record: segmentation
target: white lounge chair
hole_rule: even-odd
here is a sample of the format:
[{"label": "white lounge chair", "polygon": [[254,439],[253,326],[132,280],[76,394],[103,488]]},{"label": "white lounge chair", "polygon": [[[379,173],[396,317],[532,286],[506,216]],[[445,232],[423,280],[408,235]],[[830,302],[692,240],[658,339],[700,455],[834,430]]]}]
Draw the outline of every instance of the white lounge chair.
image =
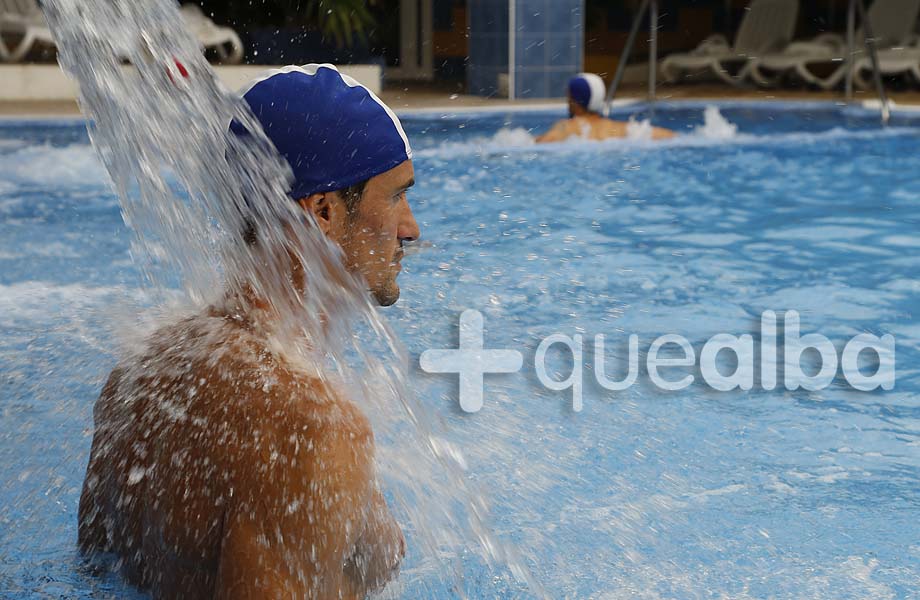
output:
[{"label": "white lounge chair", "polygon": [[197,5],[186,4],[181,7],[181,13],[187,26],[199,42],[203,49],[214,49],[223,63],[238,63],[242,61],[244,51],[242,43],[238,35],[232,28],[217,26],[211,19],[207,17]]},{"label": "white lounge chair", "polygon": [[[840,56],[845,50],[845,43],[839,34],[828,33],[820,35],[809,41],[792,42],[782,52],[768,53],[751,61],[749,75],[754,82],[763,87],[773,87],[781,83],[789,73],[802,67],[803,64],[812,61],[834,62],[842,60]],[[813,76],[810,74],[801,78],[810,81]]]},{"label": "white lounge chair", "polygon": [[[7,61],[17,62],[23,59],[36,44],[43,44],[54,45],[54,41],[43,14],[36,0],[0,0],[0,58]],[[14,47],[8,41],[11,38],[19,38]]]},{"label": "white lounge chair", "polygon": [[[889,12],[875,16],[870,13],[870,17],[873,33],[877,38],[882,37],[879,29],[890,36],[883,40],[882,49],[877,53],[879,69],[883,76],[911,75],[916,83],[920,83],[920,38],[913,27],[920,15],[920,1],[903,0],[898,7],[893,6]],[[854,61],[854,81],[861,89],[869,89],[873,86],[871,58],[865,53]]]},{"label": "white lounge chair", "polygon": [[747,10],[736,35],[734,46],[730,46],[724,35],[711,36],[692,52],[670,55],[663,60],[660,66],[662,76],[666,81],[675,82],[682,75],[691,72],[712,72],[722,80],[732,84],[740,84],[746,77],[751,59],[764,53],[784,48],[791,40],[794,34],[799,8],[798,0],[753,0]]},{"label": "white lounge chair", "polygon": [[[789,45],[783,52],[766,54],[753,60],[750,66],[750,76],[757,84],[768,87],[776,85],[791,73],[803,81],[825,89],[831,89],[838,85],[846,74],[846,57],[847,47],[845,38],[837,34],[824,34],[808,42],[796,42]],[[868,16],[877,47],[883,50],[905,46],[909,46],[914,37],[913,31],[920,11],[920,0],[875,0],[869,9]],[[856,51],[860,53],[855,62],[861,66],[865,53],[865,31],[861,26],[856,34]],[[893,67],[902,60],[896,55],[889,55]]]},{"label": "white lounge chair", "polygon": [[[881,75],[886,76],[898,76],[907,74],[912,77],[915,84],[920,84],[920,43],[916,41],[910,45],[878,51],[878,64]],[[862,89],[870,89],[874,86],[873,79],[873,66],[870,56],[864,56],[856,60],[854,67],[854,83]]]}]

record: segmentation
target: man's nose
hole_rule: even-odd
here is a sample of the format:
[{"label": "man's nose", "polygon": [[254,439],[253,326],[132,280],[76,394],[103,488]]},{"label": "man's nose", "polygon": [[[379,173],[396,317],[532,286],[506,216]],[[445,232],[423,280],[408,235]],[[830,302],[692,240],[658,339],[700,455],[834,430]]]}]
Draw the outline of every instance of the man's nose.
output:
[{"label": "man's nose", "polygon": [[399,240],[405,242],[411,242],[417,240],[420,236],[420,231],[419,226],[415,219],[414,215],[407,201],[404,201],[404,210],[400,222],[397,233]]}]

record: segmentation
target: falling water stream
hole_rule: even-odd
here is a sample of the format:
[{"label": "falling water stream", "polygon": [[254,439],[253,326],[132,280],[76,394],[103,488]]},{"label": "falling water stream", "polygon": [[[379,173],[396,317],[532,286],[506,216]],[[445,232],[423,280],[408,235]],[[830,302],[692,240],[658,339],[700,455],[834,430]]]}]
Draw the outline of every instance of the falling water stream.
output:
[{"label": "falling water stream", "polygon": [[[168,0],[54,0],[45,3],[46,16],[57,41],[62,66],[79,83],[81,108],[90,122],[90,137],[117,190],[124,219],[134,232],[133,258],[143,270],[146,288],[143,302],[124,299],[141,317],[113,321],[114,333],[126,349],[138,348],[151,329],[221,302],[226,290],[249,286],[261,297],[271,298],[280,318],[259,333],[285,361],[343,387],[368,416],[378,440],[377,467],[392,508],[428,572],[459,591],[464,586],[449,584],[456,571],[450,564],[468,552],[476,552],[499,575],[509,572],[538,596],[542,590],[515,548],[489,532],[487,499],[467,480],[462,453],[439,434],[439,425],[412,395],[407,382],[408,357],[359,281],[344,272],[337,252],[286,196],[289,171],[237,94],[222,87],[194,40],[184,29],[176,4]],[[295,256],[305,267],[306,288],[302,294],[294,288],[279,256]],[[249,247],[238,240],[249,218],[260,235],[258,246]],[[254,134],[246,140],[228,132],[234,118]]]}]

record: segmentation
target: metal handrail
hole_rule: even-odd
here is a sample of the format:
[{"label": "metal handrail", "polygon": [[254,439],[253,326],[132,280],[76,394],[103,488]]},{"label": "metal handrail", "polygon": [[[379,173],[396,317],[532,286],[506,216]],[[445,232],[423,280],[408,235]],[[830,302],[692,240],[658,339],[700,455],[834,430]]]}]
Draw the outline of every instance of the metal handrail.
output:
[{"label": "metal handrail", "polygon": [[850,0],[848,11],[847,41],[846,83],[845,87],[846,101],[849,105],[853,100],[853,88],[855,45],[855,18],[858,11],[863,30],[864,41],[869,54],[873,70],[873,77],[881,106],[881,116],[883,127],[890,122],[890,106],[881,76],[876,43],[870,20],[862,0]]},{"label": "metal handrail", "polygon": [[851,0],[848,4],[847,19],[847,38],[845,85],[845,99],[848,104],[852,101],[853,95],[854,63],[855,39],[856,1]]},{"label": "metal handrail", "polygon": [[658,23],[659,13],[657,0],[651,0],[649,10],[650,12],[649,29],[649,89],[648,93],[649,113],[649,118],[650,122],[654,118],[655,110],[655,105],[657,77],[657,50]]}]

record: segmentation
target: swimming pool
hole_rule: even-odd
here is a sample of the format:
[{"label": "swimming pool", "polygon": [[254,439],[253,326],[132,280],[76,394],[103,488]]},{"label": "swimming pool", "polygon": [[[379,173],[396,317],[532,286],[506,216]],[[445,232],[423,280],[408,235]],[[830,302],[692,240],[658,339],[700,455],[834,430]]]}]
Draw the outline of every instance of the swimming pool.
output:
[{"label": "swimming pool", "polygon": [[[413,386],[466,454],[470,478],[490,493],[495,530],[515,543],[553,597],[908,598],[920,590],[920,382],[916,376],[920,329],[913,315],[920,306],[920,156],[920,116],[897,112],[891,128],[879,132],[873,113],[825,104],[719,104],[721,115],[738,129],[704,123],[704,104],[659,105],[655,122],[687,133],[675,142],[622,141],[533,147],[526,130],[543,130],[559,115],[549,112],[407,115],[403,122],[414,147],[418,183],[410,198],[428,244],[404,264],[402,301],[384,313],[410,351]],[[134,597],[114,576],[93,576],[75,554],[76,508],[91,437],[91,410],[103,379],[116,359],[113,323],[131,322],[121,308],[139,300],[141,276],[131,259],[133,240],[81,124],[68,121],[7,121],[0,124],[0,361],[0,597]],[[897,385],[891,391],[857,392],[840,377],[824,391],[712,391],[699,380],[680,392],[661,392],[641,380],[626,392],[612,393],[586,383],[582,412],[571,411],[570,393],[544,390],[533,371],[536,346],[548,334],[605,334],[622,355],[627,334],[638,334],[641,348],[665,332],[683,335],[697,348],[716,333],[757,335],[756,321],[764,310],[800,312],[803,332],[819,332],[839,345],[862,331],[897,339]],[[422,373],[417,360],[425,349],[457,347],[457,317],[466,308],[483,312],[486,347],[520,349],[526,366],[517,374],[487,376],[485,404],[478,414],[458,410],[456,376]],[[461,584],[472,597],[526,597],[525,588],[504,573],[489,571],[472,554],[463,563]],[[450,596],[450,587],[432,575],[429,559],[412,550],[413,531],[408,531],[409,553],[395,595],[411,598]],[[552,359],[565,376],[565,356]]]}]

